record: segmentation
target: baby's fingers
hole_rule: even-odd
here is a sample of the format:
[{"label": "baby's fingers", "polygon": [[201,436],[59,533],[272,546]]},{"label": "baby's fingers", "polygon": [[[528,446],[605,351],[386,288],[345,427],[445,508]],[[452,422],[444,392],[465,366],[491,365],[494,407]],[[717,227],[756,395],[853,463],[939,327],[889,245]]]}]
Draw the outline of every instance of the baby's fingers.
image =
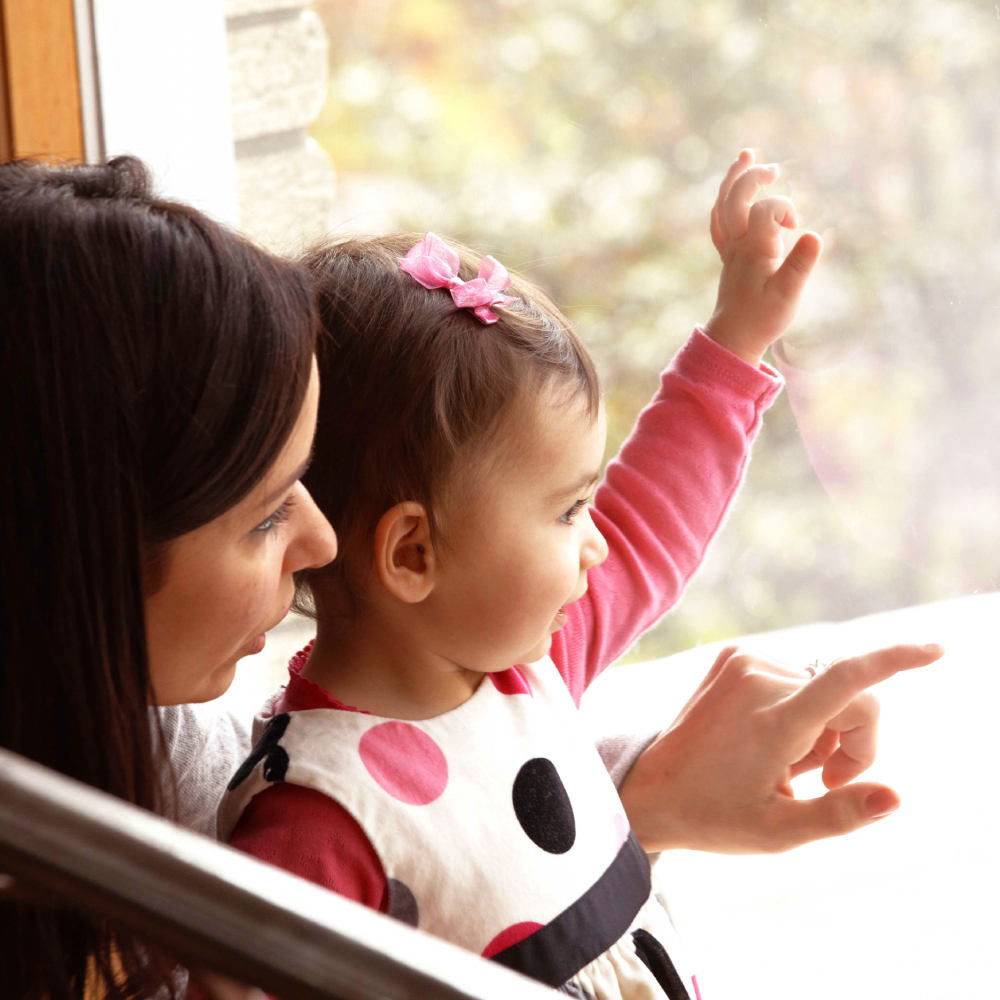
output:
[{"label": "baby's fingers", "polygon": [[726,239],[739,239],[747,233],[751,206],[754,199],[763,186],[773,183],[779,175],[778,167],[772,164],[749,167],[738,176],[725,199],[720,215],[720,223]]},{"label": "baby's fingers", "polygon": [[779,268],[768,280],[767,287],[781,298],[794,300],[801,294],[820,256],[822,249],[822,241],[818,234],[808,231],[800,237]]},{"label": "baby's fingers", "polygon": [[749,167],[754,164],[754,152],[749,149],[743,149],[729,168],[720,185],[718,197],[712,212],[712,238],[717,250],[722,254],[722,245],[729,235],[726,228],[725,211],[726,200],[737,178]]},{"label": "baby's fingers", "polygon": [[798,223],[794,205],[789,198],[782,196],[773,196],[757,202],[752,205],[749,211],[746,239],[748,243],[766,252],[775,251],[779,256],[781,252],[780,235],[780,228],[795,229]]},{"label": "baby's fingers", "polygon": [[719,223],[719,215],[717,206],[712,207],[710,219],[710,231],[713,244],[721,256],[723,253],[725,241]]}]

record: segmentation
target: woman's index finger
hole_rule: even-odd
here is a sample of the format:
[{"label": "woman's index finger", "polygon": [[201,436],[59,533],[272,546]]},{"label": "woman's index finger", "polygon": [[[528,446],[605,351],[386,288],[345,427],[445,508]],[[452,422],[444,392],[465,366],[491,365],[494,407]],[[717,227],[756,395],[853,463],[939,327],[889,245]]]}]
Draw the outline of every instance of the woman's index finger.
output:
[{"label": "woman's index finger", "polygon": [[823,725],[846,708],[857,695],[873,685],[887,679],[900,671],[928,665],[944,655],[944,648],[936,644],[923,645],[901,644],[834,661],[821,671],[785,701],[785,711],[803,725]]}]

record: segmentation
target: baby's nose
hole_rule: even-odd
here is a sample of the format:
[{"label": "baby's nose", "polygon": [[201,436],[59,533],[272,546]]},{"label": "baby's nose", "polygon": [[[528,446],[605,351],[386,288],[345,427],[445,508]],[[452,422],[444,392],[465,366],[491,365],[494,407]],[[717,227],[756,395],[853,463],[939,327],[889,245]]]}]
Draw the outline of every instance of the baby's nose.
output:
[{"label": "baby's nose", "polygon": [[602,564],[608,556],[608,545],[604,537],[593,524],[591,530],[585,542],[581,554],[581,561],[586,569],[593,568]]}]

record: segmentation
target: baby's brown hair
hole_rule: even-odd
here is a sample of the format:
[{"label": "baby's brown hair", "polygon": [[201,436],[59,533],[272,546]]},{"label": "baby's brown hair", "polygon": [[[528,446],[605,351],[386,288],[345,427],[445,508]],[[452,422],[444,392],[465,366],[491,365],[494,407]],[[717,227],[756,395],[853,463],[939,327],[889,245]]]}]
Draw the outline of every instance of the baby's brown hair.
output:
[{"label": "baby's brown hair", "polygon": [[[485,326],[467,309],[457,309],[447,290],[427,290],[399,267],[398,260],[423,238],[415,233],[350,238],[313,247],[302,260],[315,279],[321,330],[318,352],[321,388],[314,458],[303,482],[338,534],[339,554],[332,566],[301,573],[295,609],[313,614],[309,583],[332,576],[342,580],[352,594],[357,572],[370,557],[365,548],[384,512],[404,501],[417,501],[426,508],[432,536],[437,533],[436,511],[460,452],[487,442],[519,401],[553,389],[568,401],[580,398],[592,416],[598,410],[601,392],[595,365],[584,344],[549,298],[527,280],[511,274],[512,305],[494,307],[499,321]],[[477,276],[481,257],[469,248],[448,242],[460,257],[459,278],[467,281]]]}]

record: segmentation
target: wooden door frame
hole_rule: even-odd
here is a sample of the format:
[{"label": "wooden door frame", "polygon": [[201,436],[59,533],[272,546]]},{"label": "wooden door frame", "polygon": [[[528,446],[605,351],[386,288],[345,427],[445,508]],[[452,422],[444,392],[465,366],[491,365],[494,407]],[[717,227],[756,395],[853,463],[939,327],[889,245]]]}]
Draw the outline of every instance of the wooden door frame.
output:
[{"label": "wooden door frame", "polygon": [[86,157],[74,0],[0,0],[0,159],[37,157],[83,161]]},{"label": "wooden door frame", "polygon": [[0,0],[0,163],[12,159],[14,146],[10,110],[10,101],[6,52],[6,35],[3,12],[4,0]]}]

